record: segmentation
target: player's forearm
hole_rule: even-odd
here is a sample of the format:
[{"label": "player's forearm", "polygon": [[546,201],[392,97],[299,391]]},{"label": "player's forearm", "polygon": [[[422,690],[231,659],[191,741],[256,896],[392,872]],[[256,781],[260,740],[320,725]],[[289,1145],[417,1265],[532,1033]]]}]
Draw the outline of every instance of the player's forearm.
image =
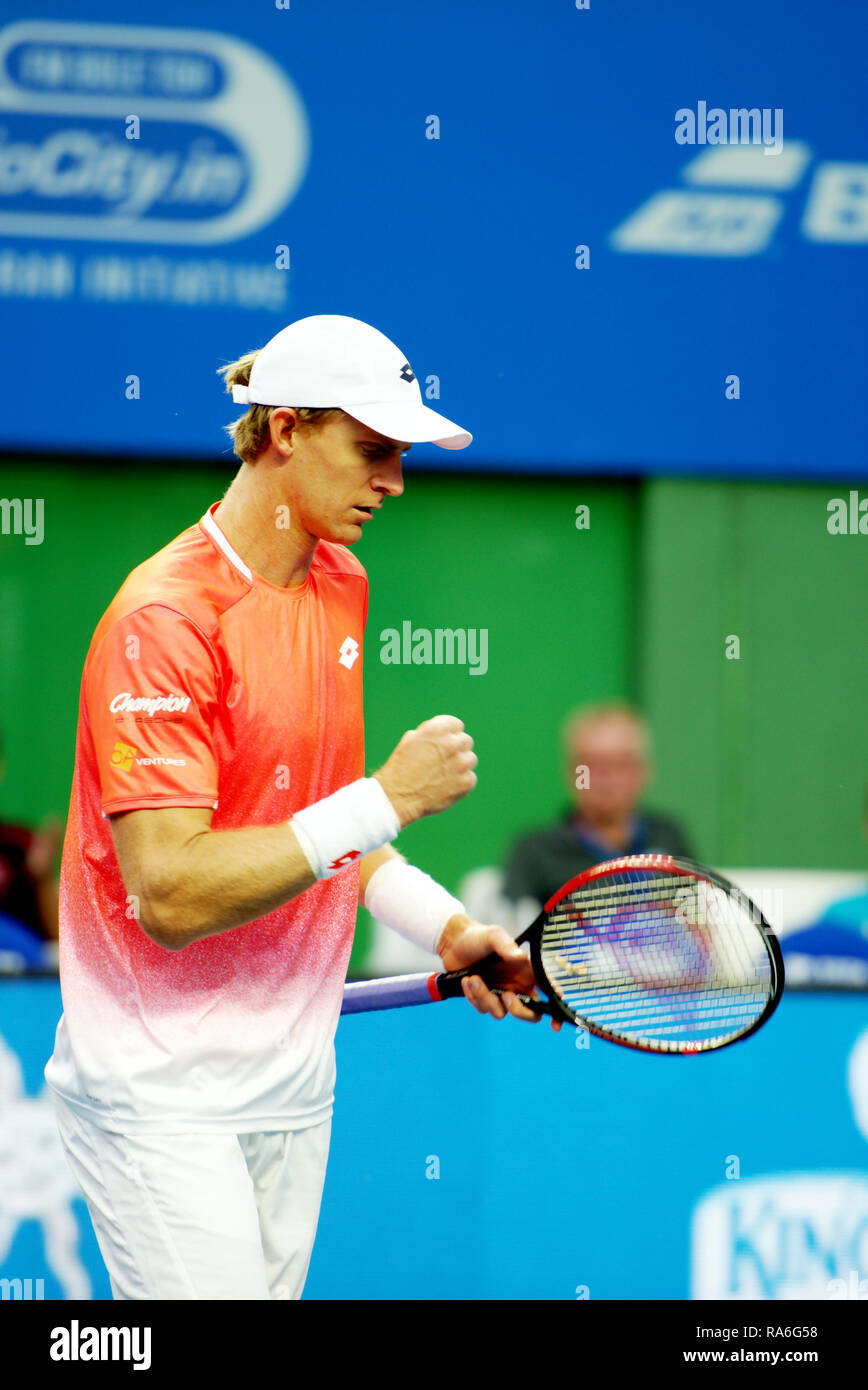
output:
[{"label": "player's forearm", "polygon": [[449,949],[473,920],[465,912],[463,904],[423,871],[410,864],[391,846],[384,846],[362,858],[359,900],[377,920],[424,949],[443,956],[443,951]]},{"label": "player's forearm", "polygon": [[164,858],[158,869],[151,871],[141,888],[139,923],[150,937],[167,949],[177,951],[202,938],[230,930],[270,913],[310,887],[317,880],[289,822],[276,825],[217,831],[204,830]]},{"label": "player's forearm", "polygon": [[[360,864],[359,903],[364,905],[367,886],[374,873],[383,865],[394,860],[405,863],[404,857],[389,844],[363,857]],[[449,918],[437,942],[436,953],[442,956],[444,950],[449,949],[465,929],[474,920],[462,911]]]}]

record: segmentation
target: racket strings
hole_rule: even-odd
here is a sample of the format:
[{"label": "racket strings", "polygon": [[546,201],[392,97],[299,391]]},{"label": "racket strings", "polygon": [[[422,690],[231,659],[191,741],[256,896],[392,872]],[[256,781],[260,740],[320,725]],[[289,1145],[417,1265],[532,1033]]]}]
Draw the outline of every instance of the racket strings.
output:
[{"label": "racket strings", "polygon": [[764,1011],[774,986],[770,957],[754,916],[739,894],[726,894],[706,880],[646,870],[635,870],[606,876],[565,897],[550,913],[542,934],[541,951],[545,970],[554,991],[571,1010],[599,1032],[661,1050],[701,1051],[749,1030]]}]

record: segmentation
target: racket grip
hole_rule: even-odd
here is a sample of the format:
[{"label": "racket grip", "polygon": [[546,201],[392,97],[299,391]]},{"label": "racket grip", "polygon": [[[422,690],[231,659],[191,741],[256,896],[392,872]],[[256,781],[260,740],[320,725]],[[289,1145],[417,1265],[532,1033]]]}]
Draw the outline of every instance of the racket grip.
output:
[{"label": "racket grip", "polygon": [[489,985],[492,976],[488,973],[493,971],[497,965],[503,963],[501,958],[496,952],[490,955],[461,970],[441,973],[434,977],[434,986],[440,999],[463,997],[464,993],[462,985],[463,980],[471,976],[479,976]]},{"label": "racket grip", "polygon": [[[496,970],[504,964],[503,958],[495,951],[461,970],[440,973],[434,977],[434,986],[440,999],[463,997],[462,981],[469,976],[479,976],[492,988]],[[530,927],[515,939],[516,945],[522,945],[530,936]],[[498,989],[498,994],[503,991]]]},{"label": "racket grip", "polygon": [[[440,999],[463,996],[462,980],[469,975],[480,975],[485,979],[485,968],[489,963],[501,960],[499,956],[494,955],[460,972],[450,972],[433,977],[433,988],[437,990]],[[562,1018],[562,1012],[548,1001],[532,997],[520,992],[512,991],[517,999],[527,1008],[538,1015],[545,1014],[557,1019]],[[505,991],[502,987],[488,984],[495,995],[502,996]]]}]

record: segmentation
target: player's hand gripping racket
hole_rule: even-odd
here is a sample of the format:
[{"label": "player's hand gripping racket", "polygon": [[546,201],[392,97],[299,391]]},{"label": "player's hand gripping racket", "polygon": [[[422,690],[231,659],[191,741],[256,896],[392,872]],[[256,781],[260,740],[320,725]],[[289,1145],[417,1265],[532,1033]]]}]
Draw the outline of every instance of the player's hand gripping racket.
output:
[{"label": "player's hand gripping racket", "polygon": [[[537,984],[548,999],[520,997],[535,1012],[551,1014],[612,1042],[655,1053],[682,1054],[715,1050],[747,1037],[768,1020],[777,1005],[784,985],[783,959],[777,939],[757,907],[740,890],[719,875],[688,860],[657,854],[625,857],[597,865],[564,885],[516,941],[528,944]],[[345,986],[342,1014],[409,1006],[462,996],[462,978],[479,974],[495,992],[508,964],[493,954],[460,971],[359,982]]]}]

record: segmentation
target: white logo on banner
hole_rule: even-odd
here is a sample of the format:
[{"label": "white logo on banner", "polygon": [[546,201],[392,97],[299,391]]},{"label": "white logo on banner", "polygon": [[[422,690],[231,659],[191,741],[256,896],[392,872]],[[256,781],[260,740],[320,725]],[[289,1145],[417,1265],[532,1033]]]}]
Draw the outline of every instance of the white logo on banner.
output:
[{"label": "white logo on banner", "polygon": [[77,1300],[91,1298],[91,1284],[79,1254],[79,1227],[70,1202],[81,1194],[70,1169],[60,1141],[52,1103],[47,1088],[36,1098],[25,1095],[20,1061],[0,1037],[0,1268],[6,1258],[20,1223],[33,1219],[41,1224],[46,1263],[61,1285],[63,1298]]},{"label": "white logo on banner", "polygon": [[[753,1180],[732,1180],[716,1188],[696,1205],[692,1225],[692,1298],[704,1300],[868,1299],[868,1173],[801,1172],[772,1175]],[[857,1040],[849,1058],[847,1081],[857,1126],[868,1139],[868,1031]]]},{"label": "white logo on banner", "polygon": [[692,1298],[704,1300],[752,1300],[827,1299],[833,1296],[832,1281],[843,1280],[846,1286],[855,1271],[858,1284],[868,1271],[868,1176],[853,1174],[803,1173],[774,1175],[760,1179],[731,1181],[709,1193],[696,1207],[692,1227]]},{"label": "white logo on banner", "polygon": [[868,1141],[868,1030],[858,1039],[850,1055],[847,1077],[849,1095],[853,1109],[854,1119],[861,1133]]},{"label": "white logo on banner", "polygon": [[[813,155],[809,146],[802,141],[786,140],[777,159],[764,159],[766,148],[748,145],[716,145],[702,151],[681,170],[682,178],[691,188],[657,191],[609,235],[614,249],[621,252],[744,258],[766,250],[788,206],[778,194],[792,191],[799,183]],[[856,162],[825,162],[816,167],[801,225],[802,236],[808,241],[841,244],[868,244],[868,164]]]},{"label": "white logo on banner", "polygon": [[[237,240],[268,224],[285,207],[301,183],[309,158],[309,130],[302,102],[288,77],[266,54],[237,38],[215,32],[70,22],[21,21],[0,30],[0,233],[47,237],[203,245]],[[131,116],[139,121],[138,138],[127,138]]]}]

